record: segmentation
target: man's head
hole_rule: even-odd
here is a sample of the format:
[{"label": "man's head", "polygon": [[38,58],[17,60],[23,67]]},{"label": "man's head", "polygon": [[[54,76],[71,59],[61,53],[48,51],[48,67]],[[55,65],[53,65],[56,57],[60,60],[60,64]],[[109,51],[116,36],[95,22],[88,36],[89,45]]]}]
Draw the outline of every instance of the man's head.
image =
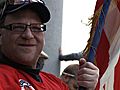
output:
[{"label": "man's head", "polygon": [[30,66],[33,68],[37,67],[36,66],[37,60],[43,48],[44,44],[44,31],[46,30],[45,27],[44,23],[48,22],[50,18],[50,14],[49,11],[42,0],[8,0],[4,3],[3,8],[1,14],[1,20],[4,19],[4,23],[1,26],[0,32],[1,34],[1,41],[2,45],[1,47],[2,53],[4,53],[8,58],[17,63],[18,63]]},{"label": "man's head", "polygon": [[72,64],[70,65],[64,69],[64,71],[62,73],[61,78],[68,86],[70,90],[78,90],[77,79],[76,78],[79,67],[79,65],[77,64]]}]

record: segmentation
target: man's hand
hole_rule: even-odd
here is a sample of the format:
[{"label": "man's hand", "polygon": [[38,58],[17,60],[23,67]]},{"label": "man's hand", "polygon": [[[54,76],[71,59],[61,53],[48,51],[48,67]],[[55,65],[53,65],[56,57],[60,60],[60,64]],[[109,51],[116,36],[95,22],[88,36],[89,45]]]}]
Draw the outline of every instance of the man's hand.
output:
[{"label": "man's hand", "polygon": [[79,86],[83,86],[84,87],[88,89],[86,90],[95,90],[95,88],[97,84],[99,76],[99,70],[94,64],[90,62],[85,62],[87,61],[83,58],[81,58],[79,62],[80,64],[78,74],[78,82]]}]

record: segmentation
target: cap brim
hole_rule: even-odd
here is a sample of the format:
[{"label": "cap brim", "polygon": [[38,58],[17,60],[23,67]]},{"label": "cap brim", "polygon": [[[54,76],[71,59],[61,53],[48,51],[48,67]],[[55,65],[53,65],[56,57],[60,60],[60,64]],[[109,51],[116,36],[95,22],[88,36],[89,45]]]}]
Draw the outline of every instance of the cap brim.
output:
[{"label": "cap brim", "polygon": [[11,5],[6,8],[5,12],[6,14],[14,12],[19,10],[23,8],[27,8],[28,7],[35,11],[40,17],[43,23],[45,23],[49,21],[50,19],[50,13],[47,7],[44,5],[43,4],[34,2],[35,3],[28,3],[20,5]]},{"label": "cap brim", "polygon": [[40,58],[47,59],[48,59],[48,56],[43,50],[40,55]]}]

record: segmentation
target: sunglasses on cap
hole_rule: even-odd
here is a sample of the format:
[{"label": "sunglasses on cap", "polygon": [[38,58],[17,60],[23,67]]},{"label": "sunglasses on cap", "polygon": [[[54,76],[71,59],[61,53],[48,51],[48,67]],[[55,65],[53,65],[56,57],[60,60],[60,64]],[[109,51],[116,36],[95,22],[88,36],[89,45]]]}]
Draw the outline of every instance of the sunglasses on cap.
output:
[{"label": "sunglasses on cap", "polygon": [[33,10],[35,10],[42,20],[44,24],[45,23],[48,22],[50,18],[50,13],[43,0],[2,0],[0,3],[0,19],[1,19],[6,15],[8,14],[16,11],[19,10],[24,7],[32,7]]},{"label": "sunglasses on cap", "polygon": [[8,3],[14,5],[22,4],[27,3],[31,3],[36,2],[41,3],[45,5],[45,3],[41,0],[8,0],[7,4]]},{"label": "sunglasses on cap", "polygon": [[[8,5],[21,5],[28,4],[36,2],[36,3],[40,3],[44,5],[46,4],[41,0],[2,0],[1,3],[4,3],[2,12],[4,13],[5,10]],[[15,12],[17,10],[15,9],[14,9]],[[18,8],[17,7],[17,9],[18,9]],[[9,12],[9,11],[8,10],[8,12]],[[11,11],[10,10],[10,12],[11,12]],[[12,11],[13,11],[13,10],[12,10]]]}]

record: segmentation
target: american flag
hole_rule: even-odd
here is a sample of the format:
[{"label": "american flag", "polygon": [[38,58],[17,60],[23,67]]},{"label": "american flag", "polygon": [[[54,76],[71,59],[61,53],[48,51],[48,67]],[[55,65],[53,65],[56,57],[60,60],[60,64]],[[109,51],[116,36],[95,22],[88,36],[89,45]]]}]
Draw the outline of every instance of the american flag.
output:
[{"label": "american flag", "polygon": [[[99,21],[100,15],[101,11],[102,13],[103,6],[105,2],[105,0],[97,0],[95,9],[94,14],[92,25],[90,38],[88,42],[87,49],[86,47],[86,52],[89,53],[90,49],[89,49],[91,45],[91,42],[93,42],[93,38],[97,30],[96,26],[97,27],[99,23],[100,22],[104,21],[104,23],[102,27],[101,37],[98,45],[95,51],[96,54],[95,57],[94,61],[100,70],[100,75],[99,82],[97,86],[96,90],[120,90],[120,0],[110,0],[110,2],[108,10],[105,16],[106,17],[101,20],[103,21]],[[107,4],[109,0],[106,0],[106,2]],[[101,27],[100,25],[99,27]]]}]

